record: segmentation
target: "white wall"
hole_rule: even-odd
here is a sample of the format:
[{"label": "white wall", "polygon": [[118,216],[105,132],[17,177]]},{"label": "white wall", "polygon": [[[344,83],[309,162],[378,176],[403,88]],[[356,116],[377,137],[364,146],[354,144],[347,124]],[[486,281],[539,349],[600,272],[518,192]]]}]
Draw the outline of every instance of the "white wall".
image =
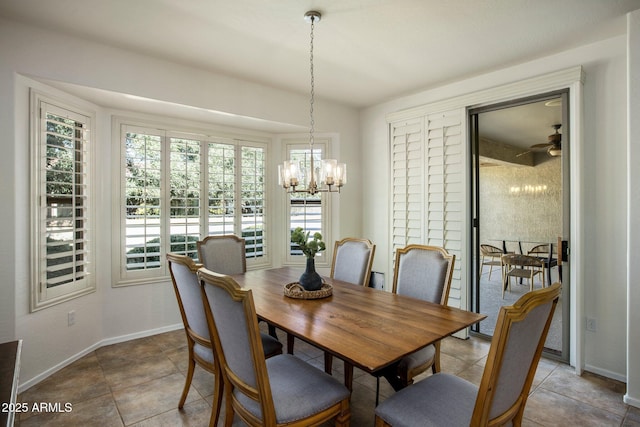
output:
[{"label": "white wall", "polygon": [[629,230],[628,249],[628,292],[627,309],[628,313],[627,328],[627,370],[628,380],[625,401],[640,408],[640,335],[637,330],[640,323],[640,269],[640,227],[640,184],[640,167],[640,108],[640,10],[628,14],[628,122],[628,196],[629,202],[627,218]]},{"label": "white wall", "polygon": [[[96,137],[98,153],[97,223],[96,278],[98,288],[95,293],[33,313],[29,313],[29,155],[28,86],[43,87],[30,78],[51,80],[257,118],[268,122],[308,126],[308,100],[306,94],[296,94],[192,68],[7,21],[0,18],[0,126],[3,132],[0,166],[0,194],[4,208],[0,211],[2,243],[0,254],[0,340],[24,339],[20,380],[23,388],[32,384],[95,346],[168,328],[181,323],[173,291],[169,283],[111,288],[111,182],[118,182],[111,172],[111,110],[92,103],[97,115]],[[360,180],[357,172],[360,168],[358,116],[356,110],[318,99],[315,106],[315,125],[317,132],[331,132],[339,134],[339,144],[333,148],[335,156],[349,165],[349,181],[341,196],[334,196],[333,215],[334,237],[360,234],[361,201]],[[272,192],[274,204],[280,204],[283,198],[274,178]],[[272,166],[279,162],[280,150],[276,147],[270,151]],[[76,325],[67,327],[67,312],[76,311]],[[74,61],[69,61],[69,52],[73,52]]]},{"label": "white wall", "polygon": [[[626,212],[626,38],[618,37],[441,87],[427,90],[366,109],[361,114],[363,145],[363,181],[370,183],[364,189],[364,234],[378,244],[374,269],[386,272],[386,281],[391,280],[387,259],[391,256],[389,238],[389,200],[387,195],[389,187],[388,129],[385,119],[386,114],[433,103],[576,66],[582,65],[587,76],[584,87],[584,111],[582,159],[579,172],[586,180],[577,187],[583,190],[584,205],[579,213],[584,219],[583,229],[584,241],[571,250],[581,252],[586,264],[583,273],[584,315],[598,319],[598,331],[585,334],[585,368],[623,381],[626,377],[626,246],[627,239]],[[579,327],[583,328],[584,319],[580,319]]]}]

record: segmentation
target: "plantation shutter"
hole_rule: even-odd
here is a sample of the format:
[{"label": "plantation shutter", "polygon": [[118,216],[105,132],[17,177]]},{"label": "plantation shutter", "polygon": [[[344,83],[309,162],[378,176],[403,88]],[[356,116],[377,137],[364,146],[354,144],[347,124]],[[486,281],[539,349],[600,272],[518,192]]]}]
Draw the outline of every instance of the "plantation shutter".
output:
[{"label": "plantation shutter", "polygon": [[460,306],[462,253],[464,230],[464,158],[462,130],[462,110],[458,109],[449,111],[430,114],[420,117],[390,123],[392,192],[392,249],[394,254],[397,249],[412,244],[423,244],[443,247],[456,256],[455,268],[449,300],[450,306]]},{"label": "plantation shutter", "polygon": [[392,219],[393,223],[392,230],[392,249],[394,254],[397,249],[413,243],[418,244],[422,242],[423,228],[422,200],[424,192],[422,176],[423,152],[423,141],[422,137],[423,119],[391,124],[392,152],[391,158],[392,164],[392,188],[393,194]]},{"label": "plantation shutter", "polygon": [[41,143],[37,149],[39,162],[37,172],[39,201],[36,221],[38,225],[39,243],[36,254],[38,285],[38,297],[33,299],[34,303],[32,308],[37,309],[66,296],[71,296],[92,288],[90,254],[89,186],[90,180],[89,144],[91,119],[87,116],[41,101],[39,110],[40,116],[40,139]]},{"label": "plantation shutter", "polygon": [[425,120],[425,131],[426,137],[425,146],[426,154],[425,158],[426,206],[426,223],[424,240],[425,244],[444,247],[448,251],[456,256],[454,270],[449,299],[449,305],[460,306],[462,251],[462,244],[464,221],[464,187],[463,176],[464,168],[461,114],[461,110],[452,110],[441,113],[429,114]]}]

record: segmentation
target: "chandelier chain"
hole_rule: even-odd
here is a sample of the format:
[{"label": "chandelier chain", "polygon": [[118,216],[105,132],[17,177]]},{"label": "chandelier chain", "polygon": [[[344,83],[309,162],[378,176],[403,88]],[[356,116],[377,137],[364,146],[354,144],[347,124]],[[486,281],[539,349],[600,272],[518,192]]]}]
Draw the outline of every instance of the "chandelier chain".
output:
[{"label": "chandelier chain", "polygon": [[314,143],[314,111],[314,64],[313,60],[314,40],[314,25],[315,17],[311,16],[310,46],[310,75],[311,79],[310,92],[310,144],[313,149]]}]

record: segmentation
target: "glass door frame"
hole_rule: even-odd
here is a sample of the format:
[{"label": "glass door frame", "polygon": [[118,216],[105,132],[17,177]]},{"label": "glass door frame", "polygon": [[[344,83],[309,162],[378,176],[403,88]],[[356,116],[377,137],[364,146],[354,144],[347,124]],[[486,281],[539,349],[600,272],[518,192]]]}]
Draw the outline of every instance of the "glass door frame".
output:
[{"label": "glass door frame", "polygon": [[[571,189],[568,152],[571,136],[569,132],[571,127],[569,121],[569,88],[553,91],[469,109],[467,111],[469,130],[468,150],[470,157],[470,186],[471,190],[469,194],[470,218],[470,247],[472,272],[469,276],[470,304],[471,311],[479,312],[481,299],[480,294],[480,203],[478,199],[480,186],[479,126],[478,115],[482,113],[558,98],[562,98],[562,128],[563,142],[562,169],[562,226],[563,234],[562,239],[565,243],[570,241],[570,189]],[[562,307],[562,349],[559,353],[555,351],[545,351],[545,356],[569,363],[570,357],[570,297],[569,292],[570,286],[563,286],[561,301]],[[471,327],[470,331],[473,335],[489,338],[491,337],[480,332],[480,325],[476,324]],[[569,285],[569,268],[564,268],[562,272],[562,282]],[[563,249],[567,247],[563,245],[563,248],[557,248],[557,256],[565,258]]]}]

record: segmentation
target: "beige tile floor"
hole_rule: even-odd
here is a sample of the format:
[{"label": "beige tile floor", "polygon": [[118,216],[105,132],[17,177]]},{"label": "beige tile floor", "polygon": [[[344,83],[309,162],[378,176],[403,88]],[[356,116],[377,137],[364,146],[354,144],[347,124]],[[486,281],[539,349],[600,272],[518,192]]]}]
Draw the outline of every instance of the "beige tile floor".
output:
[{"label": "beige tile floor", "polygon": [[[187,355],[185,333],[180,330],[101,348],[77,361],[21,394],[17,401],[28,403],[30,407],[35,403],[71,403],[71,412],[51,413],[27,412],[17,417],[16,425],[23,427],[32,426],[208,426],[213,388],[213,382],[210,374],[198,367],[184,410],[178,411],[177,405],[184,383]],[[523,426],[640,426],[640,409],[627,406],[621,401],[625,390],[625,384],[587,373],[581,377],[576,376],[570,367],[544,359],[540,362],[525,412]],[[466,340],[447,338],[442,345],[442,371],[454,373],[477,384],[482,374],[483,367],[490,344],[478,338]],[[373,426],[376,380],[370,375],[356,369],[352,399],[352,427]],[[295,344],[296,355],[319,368],[323,366],[323,353],[301,341]],[[386,381],[381,380],[381,400],[394,392]],[[335,360],[334,365],[334,376],[342,379],[342,362]]]}]

